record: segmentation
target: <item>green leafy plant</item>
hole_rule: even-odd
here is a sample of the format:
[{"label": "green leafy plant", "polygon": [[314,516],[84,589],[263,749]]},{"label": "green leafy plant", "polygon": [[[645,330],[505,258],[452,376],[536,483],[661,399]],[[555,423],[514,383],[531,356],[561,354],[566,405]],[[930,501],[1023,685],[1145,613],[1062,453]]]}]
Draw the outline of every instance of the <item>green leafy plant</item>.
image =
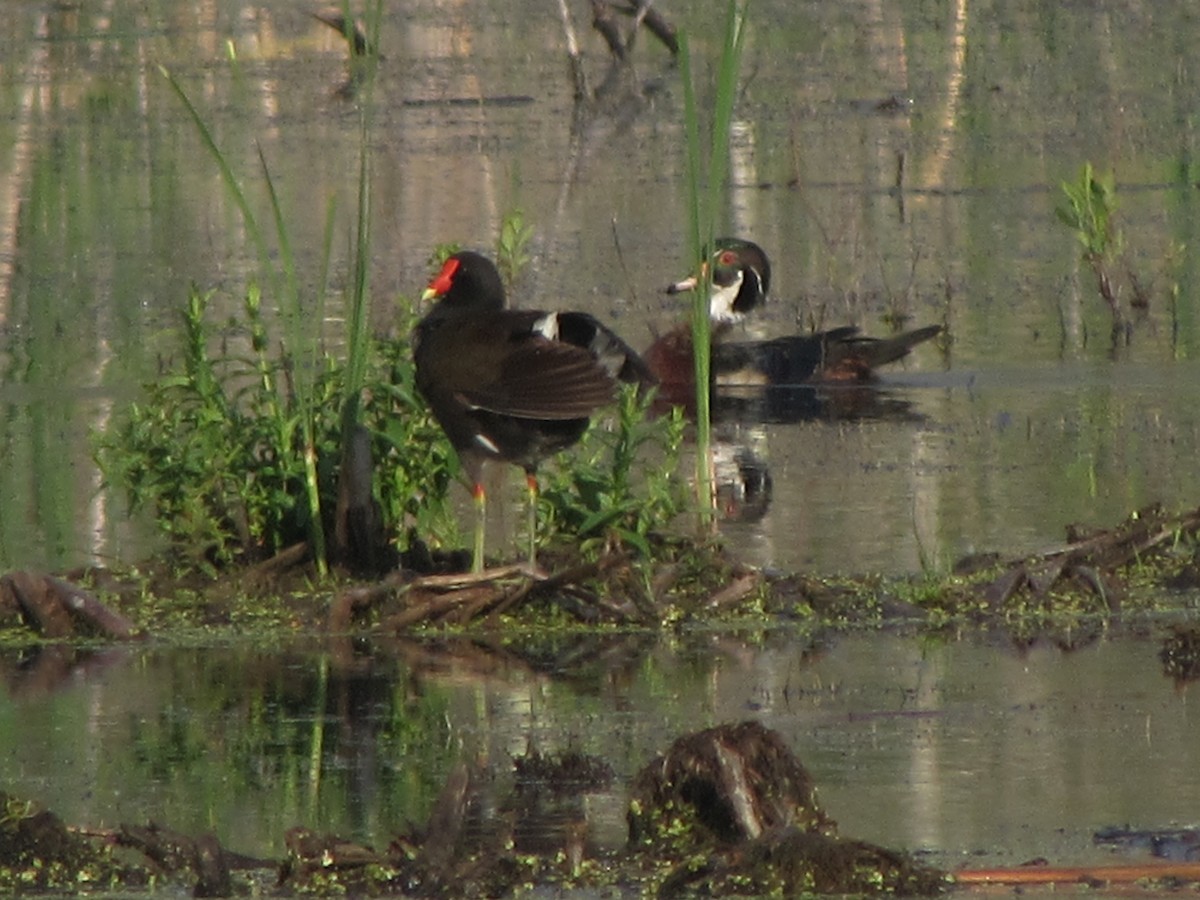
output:
[{"label": "green leafy plant", "polygon": [[[280,260],[278,266],[273,262],[264,231],[229,163],[201,115],[179,83],[166,68],[160,70],[185,107],[204,144],[216,162],[229,195],[237,205],[259,256],[261,276],[271,286],[272,295],[285,321],[289,347],[294,348],[307,347],[315,355],[317,343],[314,335],[304,333],[304,323],[323,320],[320,308],[325,290],[318,290],[318,316],[304,316],[295,263],[281,207],[263,152],[259,147],[259,160],[269,196]],[[312,528],[307,538],[312,544],[319,571],[323,572],[327,562],[315,465],[316,456],[311,414],[301,414],[297,421],[302,439],[298,447],[282,440],[276,445],[279,453],[298,453],[303,467],[303,496],[308,506],[305,517]],[[300,377],[293,384],[301,411],[311,413],[313,402],[312,383],[305,377]],[[301,372],[313,371],[311,354]]]},{"label": "green leafy plant", "polygon": [[[225,155],[179,84],[163,70],[212,155],[258,252],[269,303],[256,283],[248,288],[232,328],[217,341],[207,315],[214,294],[193,290],[184,315],[182,365],[145,388],[145,400],[131,405],[111,431],[94,437],[96,457],[109,484],[125,488],[132,508],[150,508],[161,531],[192,562],[207,567],[266,556],[305,540],[323,573],[328,535],[336,525],[339,474],[355,440],[368,436],[370,503],[378,507],[381,541],[394,539],[406,525],[434,543],[458,539],[446,496],[459,471],[458,460],[417,392],[407,343],[374,343],[367,334],[370,230],[370,116],[362,114],[359,186],[347,302],[349,359],[341,364],[320,351],[321,342],[312,323],[320,322],[335,220],[332,202],[328,210],[315,315],[305,313],[282,208],[261,149],[259,159],[270,203],[277,254],[273,257],[265,234]],[[649,498],[636,499],[631,480],[636,449],[654,440],[674,454],[683,425],[648,424],[641,403],[627,397],[606,447],[612,459],[601,477],[590,471],[576,477],[576,499],[563,499],[557,528],[616,537],[646,548],[648,531],[678,508],[665,482],[648,481]],[[510,284],[527,264],[532,229],[518,210],[503,218],[496,251],[505,278]],[[271,336],[269,311],[283,321],[283,339]],[[400,331],[409,333],[419,314],[410,305]],[[439,263],[453,248],[439,247],[434,255]]]},{"label": "green leafy plant", "polygon": [[[1063,182],[1061,186],[1065,201],[1055,209],[1058,219],[1073,231],[1082,248],[1082,257],[1095,276],[1099,293],[1109,308],[1112,319],[1111,339],[1115,350],[1123,337],[1128,340],[1130,329],[1129,321],[1122,309],[1120,288],[1116,281],[1118,267],[1124,258],[1124,234],[1115,222],[1117,208],[1115,176],[1112,172],[1103,175],[1097,174],[1090,162],[1084,164],[1076,182]],[[1130,282],[1132,297],[1129,304],[1136,308],[1145,308],[1149,300],[1131,268],[1124,264],[1124,272]]]},{"label": "green leafy plant", "polygon": [[[188,561],[209,568],[240,560],[262,558],[309,537],[315,527],[327,531],[335,504],[343,428],[340,401],[346,394],[350,368],[324,356],[312,374],[310,394],[302,402],[293,389],[294,359],[272,354],[258,290],[252,285],[244,300],[240,317],[218,342],[206,315],[214,294],[193,290],[184,314],[181,367],[145,386],[145,401],[132,404],[112,431],[94,436],[97,460],[108,483],[125,488],[132,509],[150,508],[160,530]],[[446,499],[458,465],[441,432],[415,394],[411,361],[405,344],[393,342],[373,344],[365,355],[363,383],[374,401],[363,406],[364,423],[370,432],[381,515],[392,536],[407,522],[427,536],[456,535]],[[326,510],[327,521],[313,524],[307,494],[310,462],[315,472],[319,509]],[[310,434],[301,426],[307,417]],[[312,460],[304,458],[311,445]]]},{"label": "green leafy plant", "polygon": [[526,224],[521,210],[515,209],[503,218],[496,247],[497,267],[506,286],[509,290],[529,262],[528,246],[534,234],[534,228]]},{"label": "green leafy plant", "polygon": [[561,536],[579,541],[584,556],[593,555],[613,544],[628,544],[644,556],[651,556],[650,535],[671,521],[686,507],[686,486],[679,481],[677,471],[685,424],[681,411],[675,407],[670,415],[654,419],[648,410],[652,399],[632,386],[623,385],[614,420],[595,422],[564,464],[545,477],[538,504],[543,544]]},{"label": "green leafy plant", "polygon": [[1090,163],[1085,163],[1076,182],[1063,182],[1061,187],[1068,204],[1058,206],[1056,212],[1060,220],[1074,230],[1081,244],[1086,259],[1111,262],[1122,249],[1123,236],[1112,220],[1116,209],[1114,174],[1097,175]]},{"label": "green leafy plant", "polygon": [[[306,374],[311,386],[302,398],[294,389],[297,361],[272,337],[260,290],[252,284],[234,317],[219,331],[212,322],[213,292],[192,291],[182,318],[180,359],[163,376],[145,386],[145,398],[118,415],[113,429],[93,436],[96,456],[108,484],[123,488],[133,509],[147,509],[181,559],[205,569],[266,557],[333,526],[348,398],[366,393],[356,417],[369,431],[375,492],[386,541],[395,541],[408,528],[434,546],[458,545],[459,534],[448,498],[460,471],[457,457],[416,390],[410,350],[407,341],[365,342],[361,370],[323,354]],[[618,540],[649,554],[649,535],[680,512],[683,492],[675,477],[684,424],[679,412],[655,421],[647,413],[648,399],[630,388],[622,394],[615,418],[595,424],[577,452],[565,458],[543,494],[545,537],[581,537],[586,551]],[[400,303],[398,332],[410,334],[419,314],[412,304]],[[311,465],[322,521],[314,524],[306,491]],[[646,467],[644,453],[656,454],[660,465]]]},{"label": "green leafy plant", "polygon": [[[326,570],[327,553],[318,458],[317,415],[334,400],[318,396],[316,379],[320,371],[318,325],[325,320],[324,307],[336,211],[331,198],[328,206],[319,277],[313,302],[305,305],[284,214],[261,146],[257,153],[268,196],[278,261],[272,256],[265,233],[230,164],[202,116],[181,85],[165,67],[160,70],[184,106],[203,143],[215,161],[229,195],[238,208],[259,257],[261,282],[269,286],[273,308],[278,310],[284,324],[281,358],[287,361],[292,409],[286,424],[300,436],[296,441],[290,431],[281,432],[273,450],[288,468],[295,454],[303,471],[299,484],[309,530],[307,537],[320,574]],[[370,159],[375,53],[371,52],[368,66],[358,68],[353,77],[360,128],[360,159],[356,216],[351,252],[351,269],[347,294],[348,364],[341,380],[342,441],[348,441],[360,419],[360,403],[368,351],[370,228]],[[368,26],[370,38],[358,33],[345,5],[339,14],[343,30],[349,37],[351,28],[365,46],[377,47],[383,0],[376,0],[369,8]],[[256,307],[249,320],[255,352],[259,355],[259,375],[265,378],[271,373],[265,352],[266,330]],[[257,286],[247,293],[247,303],[262,304]],[[269,418],[280,424],[286,419],[277,408],[267,410]]]}]

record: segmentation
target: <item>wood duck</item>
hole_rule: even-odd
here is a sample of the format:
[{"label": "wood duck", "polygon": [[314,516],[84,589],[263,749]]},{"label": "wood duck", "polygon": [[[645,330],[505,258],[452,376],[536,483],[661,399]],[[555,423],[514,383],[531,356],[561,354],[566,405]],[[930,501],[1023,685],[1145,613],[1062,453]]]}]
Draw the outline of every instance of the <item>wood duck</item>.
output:
[{"label": "wood duck", "polygon": [[[710,319],[712,329],[711,370],[714,387],[748,385],[793,385],[824,383],[862,384],[873,379],[877,367],[902,359],[917,345],[941,333],[941,326],[928,326],[884,338],[863,337],[856,326],[845,326],[822,332],[787,336],[761,341],[727,341],[732,326],[766,300],[770,284],[770,264],[764,251],[756,243],[738,238],[720,238],[715,243],[715,250],[700,274],[711,278]],[[690,325],[685,323],[658,337],[643,354],[646,365],[659,381],[661,399],[688,406],[694,397],[693,343]],[[667,294],[693,290],[698,280],[694,277],[667,286]]]},{"label": "wood duck", "polygon": [[655,379],[640,357],[612,331],[586,313],[507,309],[504,287],[494,263],[478,253],[464,250],[449,257],[423,293],[422,300],[440,299],[414,329],[415,383],[459,456],[477,505],[473,571],[483,570],[483,530],[486,499],[481,475],[485,460],[502,460],[524,469],[530,494],[530,565],[535,565],[536,467],[543,458],[575,444],[585,431],[592,413],[615,400],[617,381],[650,385]]}]

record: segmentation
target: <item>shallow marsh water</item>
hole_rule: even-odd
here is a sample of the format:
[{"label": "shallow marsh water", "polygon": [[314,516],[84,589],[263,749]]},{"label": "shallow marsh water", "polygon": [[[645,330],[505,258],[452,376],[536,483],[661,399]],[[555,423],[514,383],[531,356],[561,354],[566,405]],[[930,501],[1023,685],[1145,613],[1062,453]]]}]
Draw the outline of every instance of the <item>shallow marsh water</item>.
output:
[{"label": "shallow marsh water", "polygon": [[850,636],[695,634],[661,642],[636,636],[563,640],[521,650],[476,641],[384,644],[350,654],[306,644],[271,651],[238,646],[186,650],[138,647],[99,653],[71,671],[6,652],[2,661],[7,690],[0,700],[0,755],[8,787],[48,804],[71,822],[101,826],[152,819],[187,832],[214,829],[226,846],[251,855],[280,856],[284,831],[298,823],[379,846],[429,815],[435,795],[456,761],[477,760],[490,774],[487,806],[507,792],[513,759],[532,749],[548,755],[572,750],[604,758],[617,775],[612,788],[588,795],[589,847],[616,850],[625,840],[625,787],[629,778],[680,734],[717,723],[754,718],[779,731],[814,776],[821,801],[845,834],[920,852],[942,867],[1013,865],[1040,856],[1062,864],[1114,861],[1121,856],[1093,842],[1093,832],[1108,827],[1168,828],[1195,823],[1200,781],[1194,757],[1200,730],[1189,690],[1163,675],[1153,640],[1097,633],[1071,635],[1078,649],[1065,650],[1046,642],[1019,651],[1003,634],[925,638],[893,633]]},{"label": "shallow marsh water", "polygon": [[[1068,522],[1107,526],[1149,501],[1182,508],[1200,503],[1196,151],[1200,22],[1188,3],[755,2],[722,229],[755,237],[775,262],[773,302],[746,333],[762,337],[849,323],[883,334],[886,313],[948,324],[950,340],[891,370],[864,415],[730,417],[720,436],[767,461],[775,490],[764,516],[723,526],[732,548],[751,562],[786,570],[910,572],[978,549],[1017,554],[1060,541]],[[1043,645],[1019,654],[1002,638],[837,637],[814,649],[805,638],[692,635],[544,671],[505,656],[484,675],[467,660],[384,646],[352,668],[325,646],[121,649],[96,653],[77,669],[6,650],[0,755],[5,784],[84,824],[155,818],[187,831],[217,828],[222,841],[244,852],[279,853],[283,831],[297,822],[380,843],[408,821],[422,821],[452,760],[477,753],[499,772],[528,745],[601,754],[624,778],[683,730],[753,716],[780,730],[814,774],[826,806],[848,834],[933,853],[935,863],[1095,860],[1094,828],[1195,823],[1200,797],[1189,691],[1163,678],[1150,637],[1110,634],[1071,654]],[[335,202],[334,285],[345,271],[359,149],[357,109],[335,92],[346,72],[342,40],[289,3],[14,5],[0,41],[0,392],[0,566],[53,569],[145,553],[148,533],[100,483],[86,444],[173,352],[188,283],[217,288],[218,317],[235,308],[256,257],[228,192],[157,66],[168,65],[199,107],[265,218],[257,148],[267,157],[307,286],[316,284],[326,209]],[[683,205],[680,93],[665,52],[643,37],[634,78],[655,87],[648,100],[575,126],[559,23],[544,4],[419,2],[388,11],[373,126],[374,328],[388,334],[396,305],[424,286],[429,252],[445,240],[489,248],[503,213],[519,206],[536,232],[523,303],[582,307],[613,321],[636,346],[676,320],[680,304],[658,290],[681,273]],[[1116,174],[1129,261],[1152,298],[1129,347],[1109,353],[1107,317],[1072,235],[1053,218],[1059,187],[1087,160]],[[690,31],[706,79],[721,17],[670,10]],[[625,834],[620,796],[593,797],[596,841],[611,847]],[[596,82],[606,56],[578,4],[573,11]],[[330,297],[325,337],[336,348],[344,333],[338,295]]]},{"label": "shallow marsh water", "polygon": [[[1192,454],[1200,411],[1197,394],[1195,118],[1200,92],[1187,50],[1198,27],[1186,4],[1002,4],[863,2],[755,4],[732,145],[733,173],[721,229],[755,237],[774,258],[773,301],[746,333],[764,336],[850,323],[883,334],[885,314],[948,324],[948,344],[925,347],[886,376],[886,415],[727,424],[728,439],[753,449],[772,471],[775,493],[767,517],[727,533],[752,562],[784,568],[906,572],[980,548],[1018,553],[1060,540],[1067,522],[1111,525],[1142,503],[1194,506],[1200,491]],[[216,168],[157,66],[168,65],[205,118],[264,222],[270,217],[256,152],[261,148],[277,187],[312,310],[327,210],[334,203],[333,279],[324,338],[335,348],[343,338],[340,301],[359,156],[358,110],[335,90],[346,77],[345,49],[338,35],[289,4],[162,4],[147,8],[18,5],[0,42],[1,89],[9,114],[0,127],[0,349],[2,565],[51,566],[134,556],[146,550],[145,523],[130,524],[122,498],[101,489],[87,443],[173,354],[188,283],[215,288],[214,320],[236,308],[256,254]],[[642,40],[630,79],[649,90],[607,114],[576,120],[558,20],[540,5],[425,2],[387,11],[381,40],[386,53],[371,111],[374,329],[389,334],[396,304],[424,286],[430,252],[441,241],[490,248],[502,214],[519,207],[536,232],[521,302],[582,307],[613,321],[636,347],[680,317],[680,301],[659,289],[681,273],[683,202],[679,77],[662,47]],[[1072,234],[1054,218],[1060,185],[1087,161],[1115,173],[1128,262],[1151,298],[1129,348],[1110,358],[1107,315]],[[674,13],[693,34],[702,97],[708,96],[719,17]],[[575,10],[593,84],[608,64],[583,10]],[[904,156],[903,191],[894,190],[899,156]]]}]

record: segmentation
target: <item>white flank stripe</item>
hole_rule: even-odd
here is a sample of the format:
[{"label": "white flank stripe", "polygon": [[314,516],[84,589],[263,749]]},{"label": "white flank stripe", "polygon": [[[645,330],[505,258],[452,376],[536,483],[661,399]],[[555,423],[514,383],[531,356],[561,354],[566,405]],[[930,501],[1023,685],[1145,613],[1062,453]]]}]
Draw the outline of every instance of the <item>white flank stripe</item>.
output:
[{"label": "white flank stripe", "polygon": [[559,332],[558,317],[556,313],[551,313],[539,319],[534,323],[533,330],[549,340],[558,340]]}]

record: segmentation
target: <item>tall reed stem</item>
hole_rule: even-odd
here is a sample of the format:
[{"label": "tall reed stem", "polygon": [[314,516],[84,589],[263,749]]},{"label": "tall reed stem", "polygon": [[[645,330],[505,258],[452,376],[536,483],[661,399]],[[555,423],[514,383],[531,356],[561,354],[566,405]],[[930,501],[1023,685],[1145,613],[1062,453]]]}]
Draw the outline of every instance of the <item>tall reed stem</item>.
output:
[{"label": "tall reed stem", "polygon": [[[724,27],[722,52],[718,72],[707,170],[702,162],[699,111],[695,93],[689,41],[686,33],[679,34],[679,62],[683,81],[690,254],[697,269],[704,267],[712,248],[717,211],[728,178],[729,160],[729,134],[738,75],[745,36],[745,9],[739,10],[736,0],[729,0]],[[705,268],[694,293],[691,319],[696,392],[696,489],[701,528],[714,525],[716,509],[711,450],[711,336],[709,309],[711,285]]]}]

